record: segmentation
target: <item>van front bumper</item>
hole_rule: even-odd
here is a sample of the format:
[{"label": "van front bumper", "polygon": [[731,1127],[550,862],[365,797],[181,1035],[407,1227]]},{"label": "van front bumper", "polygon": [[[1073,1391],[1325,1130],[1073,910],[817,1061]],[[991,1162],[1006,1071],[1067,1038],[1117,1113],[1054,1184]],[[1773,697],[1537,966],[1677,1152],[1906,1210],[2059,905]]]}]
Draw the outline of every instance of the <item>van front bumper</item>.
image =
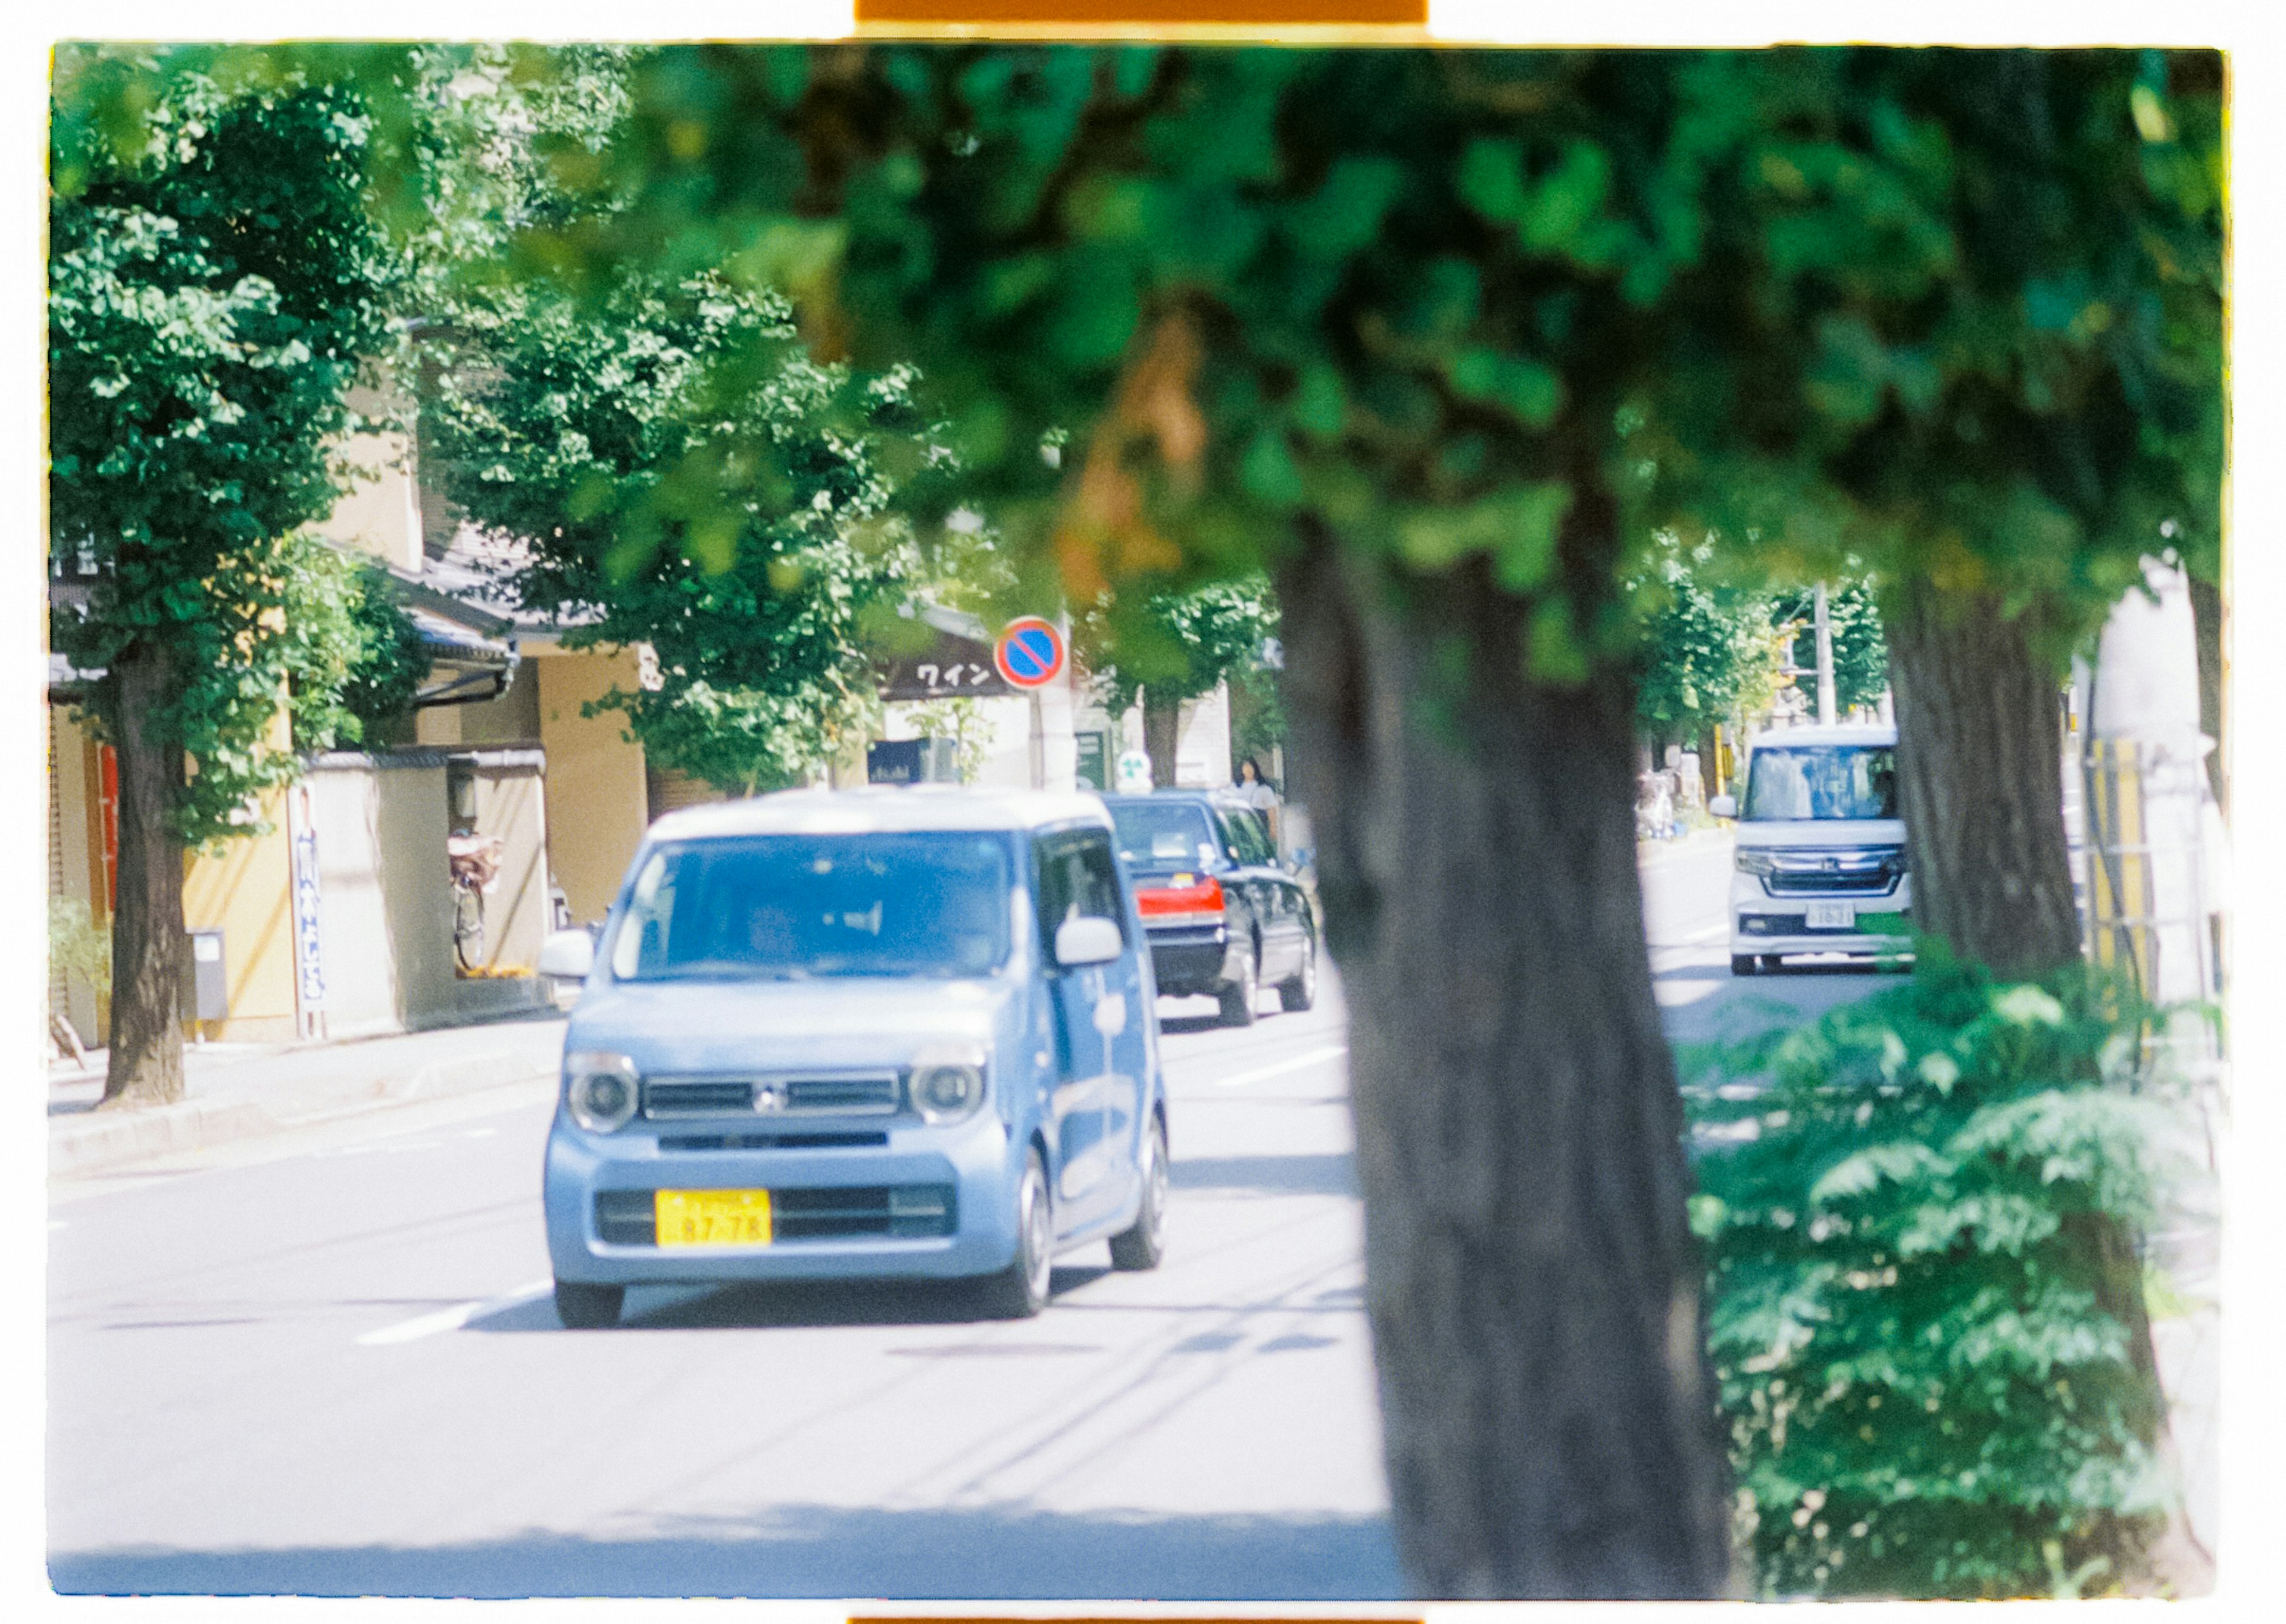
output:
[{"label": "van front bumper", "polygon": [[[822,1148],[661,1149],[659,1133],[641,1124],[606,1135],[588,1134],[559,1113],[550,1131],[545,1162],[543,1202],[554,1275],[560,1281],[612,1285],[868,1278],[943,1279],[989,1274],[1008,1266],[1016,1253],[1015,1194],[1023,1171],[1022,1150],[989,1106],[968,1123],[934,1127],[910,1118],[887,1127],[887,1145]],[[649,1217],[657,1190],[771,1191],[774,1238],[764,1245],[659,1247]],[[699,1137],[702,1124],[677,1124],[674,1137]]]}]

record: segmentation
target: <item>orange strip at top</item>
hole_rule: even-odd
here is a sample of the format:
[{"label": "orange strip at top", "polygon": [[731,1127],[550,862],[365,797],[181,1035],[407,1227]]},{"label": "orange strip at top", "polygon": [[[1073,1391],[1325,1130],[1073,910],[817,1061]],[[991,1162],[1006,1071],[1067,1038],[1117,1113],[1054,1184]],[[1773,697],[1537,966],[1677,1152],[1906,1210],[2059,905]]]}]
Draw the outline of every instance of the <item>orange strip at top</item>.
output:
[{"label": "orange strip at top", "polygon": [[1169,24],[1172,25],[1390,26],[1426,27],[1428,0],[855,0],[855,20],[859,25],[888,23],[1071,25]]}]

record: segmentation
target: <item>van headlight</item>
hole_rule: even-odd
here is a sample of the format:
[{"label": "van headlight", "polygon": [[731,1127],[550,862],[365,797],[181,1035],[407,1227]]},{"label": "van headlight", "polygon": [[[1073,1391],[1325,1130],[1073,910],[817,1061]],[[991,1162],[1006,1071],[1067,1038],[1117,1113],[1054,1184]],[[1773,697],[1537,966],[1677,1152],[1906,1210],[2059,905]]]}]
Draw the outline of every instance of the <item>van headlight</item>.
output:
[{"label": "van headlight", "polygon": [[608,1133],[619,1129],[634,1117],[640,1101],[640,1075],[634,1062],[627,1055],[606,1052],[578,1052],[565,1055],[565,1104],[577,1124],[589,1132]]},{"label": "van headlight", "polygon": [[960,1120],[973,1115],[982,1104],[986,1092],[986,1055],[979,1045],[954,1045],[927,1049],[916,1056],[908,1076],[907,1092],[910,1106],[928,1123],[939,1123]]},{"label": "van headlight", "polygon": [[1762,876],[1769,876],[1775,871],[1774,855],[1770,850],[1756,847],[1738,847],[1735,853],[1735,865],[1739,871]]}]

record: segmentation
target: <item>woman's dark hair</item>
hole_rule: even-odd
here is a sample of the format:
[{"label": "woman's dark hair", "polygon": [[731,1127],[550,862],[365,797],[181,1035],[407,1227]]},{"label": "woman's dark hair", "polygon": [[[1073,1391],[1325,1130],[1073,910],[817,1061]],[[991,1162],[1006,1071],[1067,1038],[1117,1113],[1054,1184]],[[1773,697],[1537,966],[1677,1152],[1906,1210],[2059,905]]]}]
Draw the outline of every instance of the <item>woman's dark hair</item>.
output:
[{"label": "woman's dark hair", "polygon": [[1240,759],[1240,777],[1242,782],[1245,782],[1245,773],[1251,769],[1255,782],[1266,782],[1258,762],[1251,756]]}]

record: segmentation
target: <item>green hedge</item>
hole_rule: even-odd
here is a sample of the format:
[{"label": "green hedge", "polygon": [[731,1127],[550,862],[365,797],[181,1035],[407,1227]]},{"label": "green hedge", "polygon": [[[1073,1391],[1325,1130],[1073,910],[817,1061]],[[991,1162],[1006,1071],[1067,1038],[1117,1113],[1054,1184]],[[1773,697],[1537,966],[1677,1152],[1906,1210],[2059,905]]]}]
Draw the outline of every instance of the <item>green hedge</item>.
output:
[{"label": "green hedge", "polygon": [[2110,1592],[2142,1579],[2146,1547],[2163,1525],[2170,1492],[2152,1447],[2161,1414],[2132,1239],[2148,1226],[2161,1189],[2164,1105],[2132,1089],[2140,1011],[2081,974],[2008,987],[1935,956],[1925,942],[1912,981],[1794,1030],[1699,1057],[1726,1086],[1691,1090],[1700,1186],[1691,1220],[1710,1251],[1710,1348],[1738,1478],[1740,1527],[1764,1595],[1990,1597]]}]

